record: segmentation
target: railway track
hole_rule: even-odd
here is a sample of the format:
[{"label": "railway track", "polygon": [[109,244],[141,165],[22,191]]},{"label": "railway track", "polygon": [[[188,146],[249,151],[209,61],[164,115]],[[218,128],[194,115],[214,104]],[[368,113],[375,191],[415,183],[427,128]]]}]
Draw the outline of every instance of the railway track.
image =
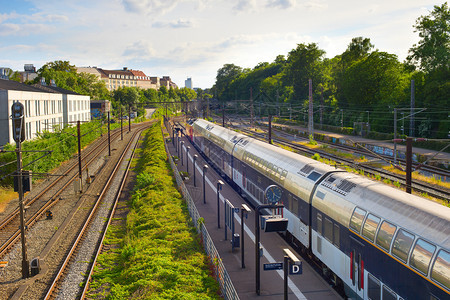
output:
[{"label": "railway track", "polygon": [[[76,193],[71,189],[70,181],[78,177],[77,164],[68,163],[63,169],[72,173],[66,176],[57,177],[54,182],[44,187],[39,194],[26,202],[28,207],[26,216],[28,257],[35,257],[40,258],[42,272],[26,281],[21,281],[17,271],[20,267],[19,259],[17,253],[21,251],[20,243],[14,248],[14,240],[10,238],[2,240],[3,255],[2,260],[8,263],[6,268],[0,268],[0,280],[2,287],[0,294],[0,298],[10,298],[13,294],[18,299],[41,299],[45,296],[51,281],[54,277],[69,248],[67,245],[76,240],[73,235],[79,232],[82,226],[75,224],[85,220],[85,215],[101,192],[101,184],[111,178],[111,173],[119,154],[132,134],[124,134],[124,141],[119,140],[121,133],[119,129],[111,133],[111,144],[112,150],[111,157],[108,157],[108,149],[107,136],[94,142],[83,151],[83,166],[87,166],[92,174],[96,173],[91,184],[85,185],[82,194]],[[2,231],[6,233],[8,228],[14,228],[10,231],[19,232],[14,224],[13,218],[7,217],[1,223],[7,224]],[[140,131],[149,125],[147,124],[136,124],[132,126],[132,131]],[[50,207],[53,212],[53,220],[48,220],[42,217]],[[21,239],[19,234],[15,241]],[[33,210],[33,214],[29,213]]]},{"label": "railway track", "polygon": [[[24,205],[26,209],[24,218],[26,219],[25,225],[28,229],[35,224],[46,212],[57,203],[62,192],[73,182],[79,177],[78,168],[78,162],[73,161],[60,176],[56,176],[53,181],[47,185],[35,196],[24,201]],[[20,238],[20,228],[19,209],[17,208],[0,222],[0,258],[4,256],[7,252]],[[82,152],[82,171],[86,170],[90,165],[108,146],[107,136],[97,141],[93,147]],[[111,137],[112,141],[116,140],[120,135],[120,131],[114,131]]]},{"label": "railway track", "polygon": [[[124,161],[129,150],[132,146],[135,138],[140,136],[141,130],[135,131],[121,154],[119,159],[113,170],[92,207],[83,225],[59,270],[51,284],[44,299],[56,299],[61,289],[61,286],[71,264],[75,262],[75,258],[93,223],[96,219],[100,205],[105,198],[113,180],[115,180],[119,173],[119,169]],[[102,243],[108,226],[109,225],[114,214],[115,208],[131,164],[131,159],[127,163],[126,171],[120,179],[119,190],[115,193],[116,195],[112,204],[113,207],[107,219],[102,221],[106,224],[102,231],[104,232],[101,239],[97,244],[95,254],[95,258],[91,266],[87,282],[91,275],[95,261],[101,248]],[[83,292],[85,295],[86,287],[89,286],[85,282]],[[138,143],[136,141],[133,151],[134,152]]]}]

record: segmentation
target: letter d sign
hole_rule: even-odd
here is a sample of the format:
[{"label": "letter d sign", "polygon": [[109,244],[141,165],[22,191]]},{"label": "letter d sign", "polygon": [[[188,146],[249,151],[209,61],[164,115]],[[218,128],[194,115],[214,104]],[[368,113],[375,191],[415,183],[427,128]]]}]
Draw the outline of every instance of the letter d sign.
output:
[{"label": "letter d sign", "polygon": [[301,275],[302,273],[302,263],[301,261],[299,265],[294,264],[290,264],[289,267],[289,272],[290,270],[289,274],[292,275]]}]

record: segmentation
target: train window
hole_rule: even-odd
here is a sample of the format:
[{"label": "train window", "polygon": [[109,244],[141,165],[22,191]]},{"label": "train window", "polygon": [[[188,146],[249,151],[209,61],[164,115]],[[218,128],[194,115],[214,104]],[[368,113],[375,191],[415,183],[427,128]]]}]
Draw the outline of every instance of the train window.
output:
[{"label": "train window", "polygon": [[386,286],[384,284],[383,287],[382,292],[383,300],[397,300],[397,296],[395,292],[394,292]]},{"label": "train window", "polygon": [[450,290],[450,253],[446,251],[441,249],[438,254],[432,269],[431,276],[432,279],[443,286],[449,290]]},{"label": "train window", "polygon": [[340,227],[336,224],[334,224],[333,239],[333,244],[336,245],[339,249],[340,245]]},{"label": "train window", "polygon": [[415,245],[411,255],[410,262],[411,267],[419,271],[425,275],[429,274],[428,273],[428,268],[432,257],[437,247],[421,239],[418,239]]},{"label": "train window", "polygon": [[351,218],[350,223],[350,228],[359,233],[360,232],[362,223],[366,213],[366,211],[357,207],[356,207]]},{"label": "train window", "polygon": [[368,274],[368,299],[373,300],[380,300],[381,298],[381,288],[380,281],[378,280],[370,274]]},{"label": "train window", "polygon": [[289,209],[294,215],[298,215],[298,199],[295,197],[291,197],[289,201]]},{"label": "train window", "polygon": [[386,221],[383,221],[382,223],[376,239],[376,244],[382,248],[387,252],[389,252],[391,242],[393,237],[396,230],[396,226]]},{"label": "train window", "polygon": [[411,234],[407,232],[400,228],[394,240],[392,250],[392,254],[401,260],[406,263],[408,256],[409,251],[414,240],[414,235]]},{"label": "train window", "polygon": [[380,222],[380,218],[377,217],[371,214],[369,214],[365,221],[363,228],[362,235],[368,239],[372,242],[374,241],[374,239],[377,227]]},{"label": "train window", "polygon": [[318,213],[317,216],[317,231],[321,236],[322,234],[322,215]]},{"label": "train window", "polygon": [[331,242],[333,241],[333,225],[332,221],[327,218],[325,218],[324,227],[324,237]]}]

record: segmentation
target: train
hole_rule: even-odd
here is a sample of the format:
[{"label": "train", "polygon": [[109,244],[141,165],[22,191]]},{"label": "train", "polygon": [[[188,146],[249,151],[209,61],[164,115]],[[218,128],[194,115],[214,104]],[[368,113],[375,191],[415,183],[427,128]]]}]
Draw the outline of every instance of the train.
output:
[{"label": "train", "polygon": [[283,217],[288,219],[288,227],[284,234],[286,238],[318,263],[327,277],[350,299],[394,300],[405,299],[450,299],[450,208],[421,197],[410,194],[380,182],[320,162],[253,138],[202,119],[193,119],[186,128],[186,135],[195,146],[224,177],[254,205],[267,204],[263,193],[268,186],[275,185],[282,190],[281,201],[284,205]]}]

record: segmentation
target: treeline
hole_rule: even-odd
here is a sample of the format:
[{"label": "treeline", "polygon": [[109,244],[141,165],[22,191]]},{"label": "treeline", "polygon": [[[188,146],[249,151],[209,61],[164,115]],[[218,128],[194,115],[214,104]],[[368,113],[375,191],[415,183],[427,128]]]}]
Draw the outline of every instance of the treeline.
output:
[{"label": "treeline", "polygon": [[[307,121],[308,115],[309,79],[311,79],[314,104],[314,118],[317,125],[320,121],[320,105],[322,109],[322,124],[353,128],[354,122],[369,122],[372,131],[391,133],[394,131],[394,108],[397,108],[398,133],[408,135],[410,131],[411,83],[414,79],[415,116],[413,135],[422,137],[447,138],[449,131],[449,112],[450,78],[449,65],[450,57],[449,28],[450,16],[447,2],[439,6],[434,6],[434,10],[428,15],[419,17],[414,27],[421,40],[410,48],[409,55],[405,62],[400,62],[397,56],[377,49],[368,38],[360,37],[353,38],[345,51],[341,54],[329,59],[325,57],[325,51],[319,48],[316,43],[299,44],[285,56],[279,54],[273,62],[263,62],[250,69],[245,69],[233,64],[226,64],[218,70],[215,84],[211,91],[220,101],[247,100],[252,96],[255,113],[278,115]],[[248,113],[248,101],[241,104]]]}]

